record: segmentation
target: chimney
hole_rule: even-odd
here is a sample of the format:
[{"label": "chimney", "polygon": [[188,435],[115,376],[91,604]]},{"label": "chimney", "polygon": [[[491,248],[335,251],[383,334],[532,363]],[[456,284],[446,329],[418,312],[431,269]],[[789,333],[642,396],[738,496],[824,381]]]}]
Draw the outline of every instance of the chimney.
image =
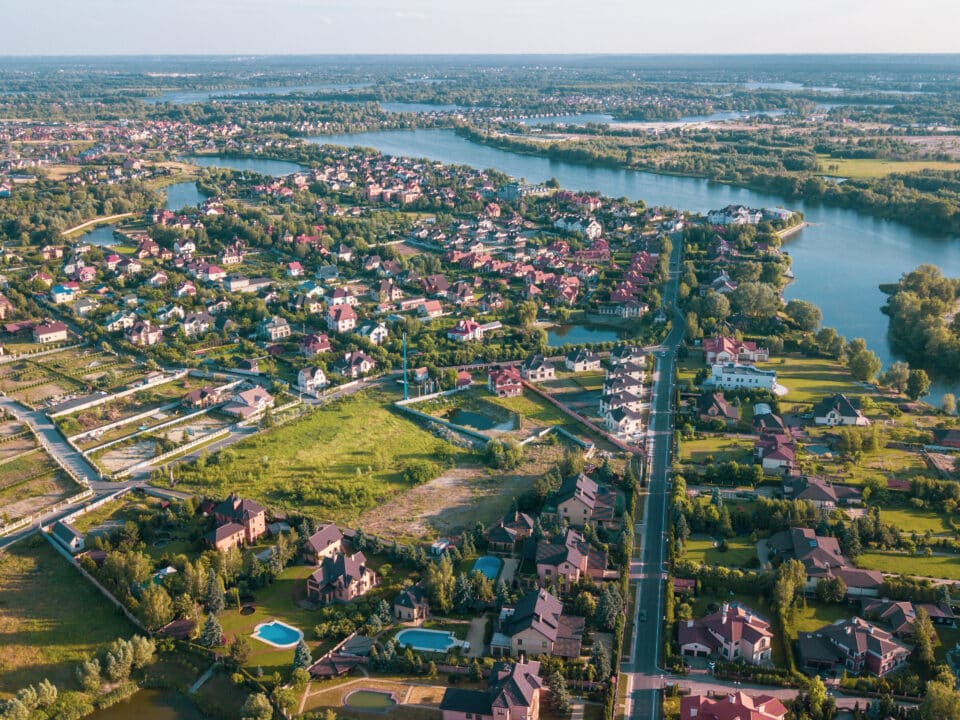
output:
[{"label": "chimney", "polygon": [[729,610],[729,602],[723,602],[721,609],[721,625],[726,623]]}]

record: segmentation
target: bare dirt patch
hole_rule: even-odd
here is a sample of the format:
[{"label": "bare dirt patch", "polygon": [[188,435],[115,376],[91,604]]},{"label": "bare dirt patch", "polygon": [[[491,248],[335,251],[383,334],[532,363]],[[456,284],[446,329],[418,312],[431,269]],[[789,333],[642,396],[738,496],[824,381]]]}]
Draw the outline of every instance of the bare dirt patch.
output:
[{"label": "bare dirt patch", "polygon": [[98,464],[107,472],[116,472],[124,469],[155,456],[157,442],[153,439],[147,439],[128,445],[110,448],[97,459]]},{"label": "bare dirt patch", "polygon": [[[32,480],[11,490],[10,498],[0,495],[2,500],[3,514],[6,518],[13,520],[33,514],[64,499],[78,492],[78,487],[73,481],[63,474],[58,472]],[[15,489],[15,498],[12,494]]]},{"label": "bare dirt patch", "polygon": [[479,521],[488,525],[500,519],[510,507],[512,500],[530,490],[534,480],[541,476],[562,458],[565,447],[561,444],[532,443],[526,447],[524,463],[516,470],[506,473],[474,464],[452,468],[430,482],[411,489],[393,498],[389,503],[363,513],[358,524],[371,533],[387,537],[403,537],[420,538],[446,534],[472,527]]}]

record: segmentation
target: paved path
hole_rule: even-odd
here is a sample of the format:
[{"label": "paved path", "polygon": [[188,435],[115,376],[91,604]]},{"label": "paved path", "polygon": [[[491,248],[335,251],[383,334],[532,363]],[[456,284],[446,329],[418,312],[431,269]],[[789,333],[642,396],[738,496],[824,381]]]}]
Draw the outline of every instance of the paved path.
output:
[{"label": "paved path", "polygon": [[213,663],[207,670],[188,690],[188,694],[195,694],[209,678],[213,675],[217,668],[217,664]]},{"label": "paved path", "polygon": [[515,577],[520,564],[520,559],[511,557],[509,558],[503,558],[503,566],[500,578],[502,578],[509,588]]},{"label": "paved path", "polygon": [[472,658],[477,658],[482,657],[485,645],[484,640],[487,619],[487,615],[482,615],[471,620],[466,639],[470,646],[465,656]]}]

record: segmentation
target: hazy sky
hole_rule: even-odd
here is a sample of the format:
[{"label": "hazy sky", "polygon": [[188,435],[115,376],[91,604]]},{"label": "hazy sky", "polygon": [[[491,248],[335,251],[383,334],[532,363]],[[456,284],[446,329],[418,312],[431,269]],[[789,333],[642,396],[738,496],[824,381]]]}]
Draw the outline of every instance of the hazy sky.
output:
[{"label": "hazy sky", "polygon": [[181,54],[434,53],[599,53],[912,52],[960,52],[960,0],[144,0],[0,0],[0,54]]}]

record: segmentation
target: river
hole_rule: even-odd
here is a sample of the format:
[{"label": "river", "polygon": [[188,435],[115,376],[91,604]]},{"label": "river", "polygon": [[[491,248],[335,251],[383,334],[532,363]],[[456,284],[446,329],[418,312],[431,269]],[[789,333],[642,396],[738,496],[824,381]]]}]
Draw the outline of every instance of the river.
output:
[{"label": "river", "polygon": [[[310,139],[312,143],[371,147],[387,154],[429,158],[448,163],[495,169],[533,183],[555,177],[563,188],[584,191],[596,190],[608,196],[642,199],[649,205],[663,205],[702,213],[734,203],[758,207],[784,206],[803,212],[810,226],[788,239],[784,249],[792,255],[795,280],[784,292],[787,299],[800,298],[812,301],[822,309],[825,325],[833,327],[848,338],[862,337],[880,357],[885,367],[896,358],[887,341],[887,318],[879,311],[885,300],[878,285],[899,280],[900,275],[921,263],[935,263],[950,277],[960,276],[960,243],[956,237],[936,237],[895,222],[877,219],[851,210],[801,202],[787,202],[781,197],[699,179],[582,165],[540,157],[523,155],[470,142],[447,129],[418,129],[324,136]],[[935,403],[944,392],[957,392],[957,383],[936,382],[928,399]]]}]

